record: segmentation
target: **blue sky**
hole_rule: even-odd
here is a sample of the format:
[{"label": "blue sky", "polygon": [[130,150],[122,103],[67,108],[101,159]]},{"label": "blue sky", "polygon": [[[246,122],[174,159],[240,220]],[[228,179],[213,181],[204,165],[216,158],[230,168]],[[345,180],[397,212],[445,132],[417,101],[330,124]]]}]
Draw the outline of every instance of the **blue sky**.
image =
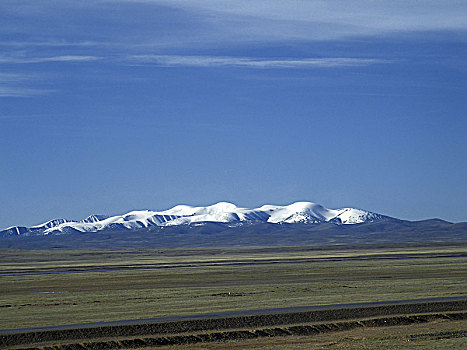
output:
[{"label": "blue sky", "polygon": [[119,214],[135,209],[165,209],[177,204],[205,205],[228,200],[240,206],[253,207],[267,203],[286,204],[300,200],[314,201],[331,208],[353,206],[396,217],[413,220],[437,217],[452,221],[467,221],[467,98],[467,1],[307,1],[115,0],[73,1],[1,0],[0,15],[0,228],[16,225],[32,225],[54,218],[81,219],[92,213]]}]

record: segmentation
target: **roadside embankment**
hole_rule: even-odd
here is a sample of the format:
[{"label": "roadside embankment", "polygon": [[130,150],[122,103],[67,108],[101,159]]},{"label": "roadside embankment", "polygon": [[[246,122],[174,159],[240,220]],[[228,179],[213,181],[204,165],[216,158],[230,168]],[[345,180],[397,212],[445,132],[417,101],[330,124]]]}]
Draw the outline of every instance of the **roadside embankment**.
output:
[{"label": "roadside embankment", "polygon": [[[151,346],[159,342],[163,345],[187,342],[211,341],[208,339],[236,339],[236,337],[250,337],[269,336],[273,333],[277,335],[298,334],[310,334],[322,330],[341,330],[347,327],[369,327],[419,322],[428,322],[434,318],[467,319],[467,298],[459,300],[424,302],[357,307],[332,308],[301,312],[267,313],[260,315],[249,315],[230,317],[189,319],[169,322],[112,325],[92,327],[84,327],[69,329],[51,329],[39,331],[1,331],[0,336],[0,347],[35,344],[40,347],[40,343],[55,342],[68,342],[79,339],[83,349],[92,349],[103,348],[95,342],[88,341],[99,338],[120,338],[139,337],[135,339],[115,341],[111,344],[107,340],[104,348],[121,348]],[[59,346],[73,346],[70,342]],[[140,343],[145,339],[148,345]],[[72,347],[63,347],[63,349],[75,349]],[[343,322],[336,321],[354,320]],[[332,321],[331,323],[318,324]]]}]

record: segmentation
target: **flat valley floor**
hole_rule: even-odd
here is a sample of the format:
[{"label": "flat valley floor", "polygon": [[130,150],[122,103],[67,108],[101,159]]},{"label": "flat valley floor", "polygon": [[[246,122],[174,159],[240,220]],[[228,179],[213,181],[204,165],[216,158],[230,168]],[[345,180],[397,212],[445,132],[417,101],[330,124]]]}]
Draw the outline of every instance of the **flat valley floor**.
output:
[{"label": "flat valley floor", "polygon": [[[252,247],[142,250],[20,250],[6,249],[0,250],[0,329],[24,328],[138,319],[166,316],[189,315],[218,312],[303,306],[459,296],[464,295],[467,289],[467,243],[431,243],[427,244],[330,246],[316,247]],[[466,320],[448,321],[443,320],[419,325],[357,329],[308,337],[296,336],[253,339],[236,342],[227,342],[191,345],[190,348],[224,349],[229,348],[274,348],[297,349],[314,347],[319,348],[364,348],[373,349],[387,347],[388,342],[398,348],[465,348]]]}]

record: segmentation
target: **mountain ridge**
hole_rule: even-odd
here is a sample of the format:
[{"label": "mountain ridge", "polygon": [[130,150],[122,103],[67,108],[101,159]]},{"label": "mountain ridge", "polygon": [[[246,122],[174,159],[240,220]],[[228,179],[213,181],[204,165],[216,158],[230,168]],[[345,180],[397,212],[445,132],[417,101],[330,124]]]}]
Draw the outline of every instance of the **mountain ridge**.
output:
[{"label": "mountain ridge", "polygon": [[257,208],[244,208],[228,202],[220,202],[207,206],[176,205],[172,208],[160,211],[142,210],[136,210],[120,215],[110,216],[93,214],[80,221],[65,219],[54,219],[41,224],[29,227],[21,226],[13,226],[0,231],[0,237],[24,235],[41,235],[75,233],[102,232],[125,230],[135,230],[152,227],[161,227],[187,225],[202,225],[206,223],[217,223],[234,226],[252,223],[291,224],[314,224],[329,223],[335,225],[352,225],[384,220],[396,219],[383,215],[360,209],[352,208],[329,209],[317,203],[302,201],[283,206],[267,204]]}]

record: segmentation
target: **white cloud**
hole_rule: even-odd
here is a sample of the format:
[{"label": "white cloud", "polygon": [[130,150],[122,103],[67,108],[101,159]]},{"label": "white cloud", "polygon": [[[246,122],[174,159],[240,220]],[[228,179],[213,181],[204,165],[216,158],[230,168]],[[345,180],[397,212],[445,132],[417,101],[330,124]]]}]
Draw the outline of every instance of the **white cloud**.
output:
[{"label": "white cloud", "polygon": [[52,90],[48,90],[29,88],[21,87],[1,86],[0,84],[0,97],[31,97],[41,95],[45,95],[53,92]]},{"label": "white cloud", "polygon": [[467,12],[467,0],[399,0],[387,1],[365,0],[259,0],[252,1],[246,0],[119,0],[124,2],[149,3],[171,7],[186,11],[191,11],[205,18],[206,23],[217,29],[211,33],[211,39],[223,34],[231,40],[263,40],[268,41],[296,39],[309,41],[335,39],[364,36],[370,36],[393,33],[421,31],[456,30],[467,30],[467,22],[464,17]]},{"label": "white cloud", "polygon": [[53,92],[52,90],[48,90],[35,88],[26,87],[22,86],[29,83],[28,82],[37,78],[37,76],[33,74],[13,73],[0,73],[0,97],[31,97],[35,96],[48,94]]},{"label": "white cloud", "polygon": [[0,71],[0,83],[20,82],[22,81],[29,80],[33,77],[32,76],[27,74],[11,73],[1,73]]},{"label": "white cloud", "polygon": [[[23,6],[18,6],[14,0],[4,0],[3,11],[12,18],[18,17],[23,26],[18,26],[13,22],[0,28],[4,38],[0,45],[7,47],[32,47],[41,49],[68,48],[93,49],[88,59],[92,58],[95,50],[114,48],[131,50],[139,47],[168,48],[215,47],[242,44],[254,44],[301,41],[306,42],[374,37],[403,33],[431,31],[454,31],[465,36],[467,29],[465,14],[467,10],[467,0],[395,0],[391,1],[375,0],[168,0],[113,0],[81,1],[77,0],[40,2],[36,0],[23,0]],[[66,26],[57,26],[57,16],[61,19],[77,10],[86,19],[86,27],[71,15]],[[23,41],[14,36],[16,32],[22,33]],[[117,2],[128,3],[118,7]],[[115,25],[101,26],[107,22]]]},{"label": "white cloud", "polygon": [[37,63],[52,62],[81,62],[101,60],[101,57],[93,56],[65,55],[67,56],[38,57],[26,57],[20,56],[22,57],[8,56],[0,56],[0,63],[15,64]]},{"label": "white cloud", "polygon": [[[372,64],[387,63],[391,61],[373,58],[355,58],[343,57],[321,58],[281,58],[277,59],[246,57],[224,56],[215,56],[167,55],[158,55],[143,54],[130,56],[120,59],[107,59],[108,62],[129,62],[135,64],[151,64],[168,67],[173,66],[208,67],[229,67],[266,68],[314,68],[364,66]],[[0,63],[18,64],[53,62],[90,62],[104,59],[103,57],[91,56],[81,56],[72,55],[68,56],[36,57],[11,57],[0,56]],[[8,80],[12,81],[25,80],[26,76],[15,74],[0,74],[0,81],[4,81]]]},{"label": "white cloud", "polygon": [[372,64],[383,63],[387,63],[390,61],[371,58],[347,58],[343,57],[337,58],[311,58],[289,59],[264,59],[247,57],[211,56],[195,56],[165,55],[136,55],[129,57],[130,61],[142,64],[153,64],[166,67],[175,66],[204,67],[227,67],[266,68],[316,68],[339,67],[364,66]]},{"label": "white cloud", "polygon": [[0,45],[5,46],[19,47],[28,46],[35,47],[33,46],[48,47],[87,47],[100,46],[105,44],[101,42],[87,41],[80,41],[72,42],[74,41],[56,40],[44,40],[42,41],[0,41]]}]

